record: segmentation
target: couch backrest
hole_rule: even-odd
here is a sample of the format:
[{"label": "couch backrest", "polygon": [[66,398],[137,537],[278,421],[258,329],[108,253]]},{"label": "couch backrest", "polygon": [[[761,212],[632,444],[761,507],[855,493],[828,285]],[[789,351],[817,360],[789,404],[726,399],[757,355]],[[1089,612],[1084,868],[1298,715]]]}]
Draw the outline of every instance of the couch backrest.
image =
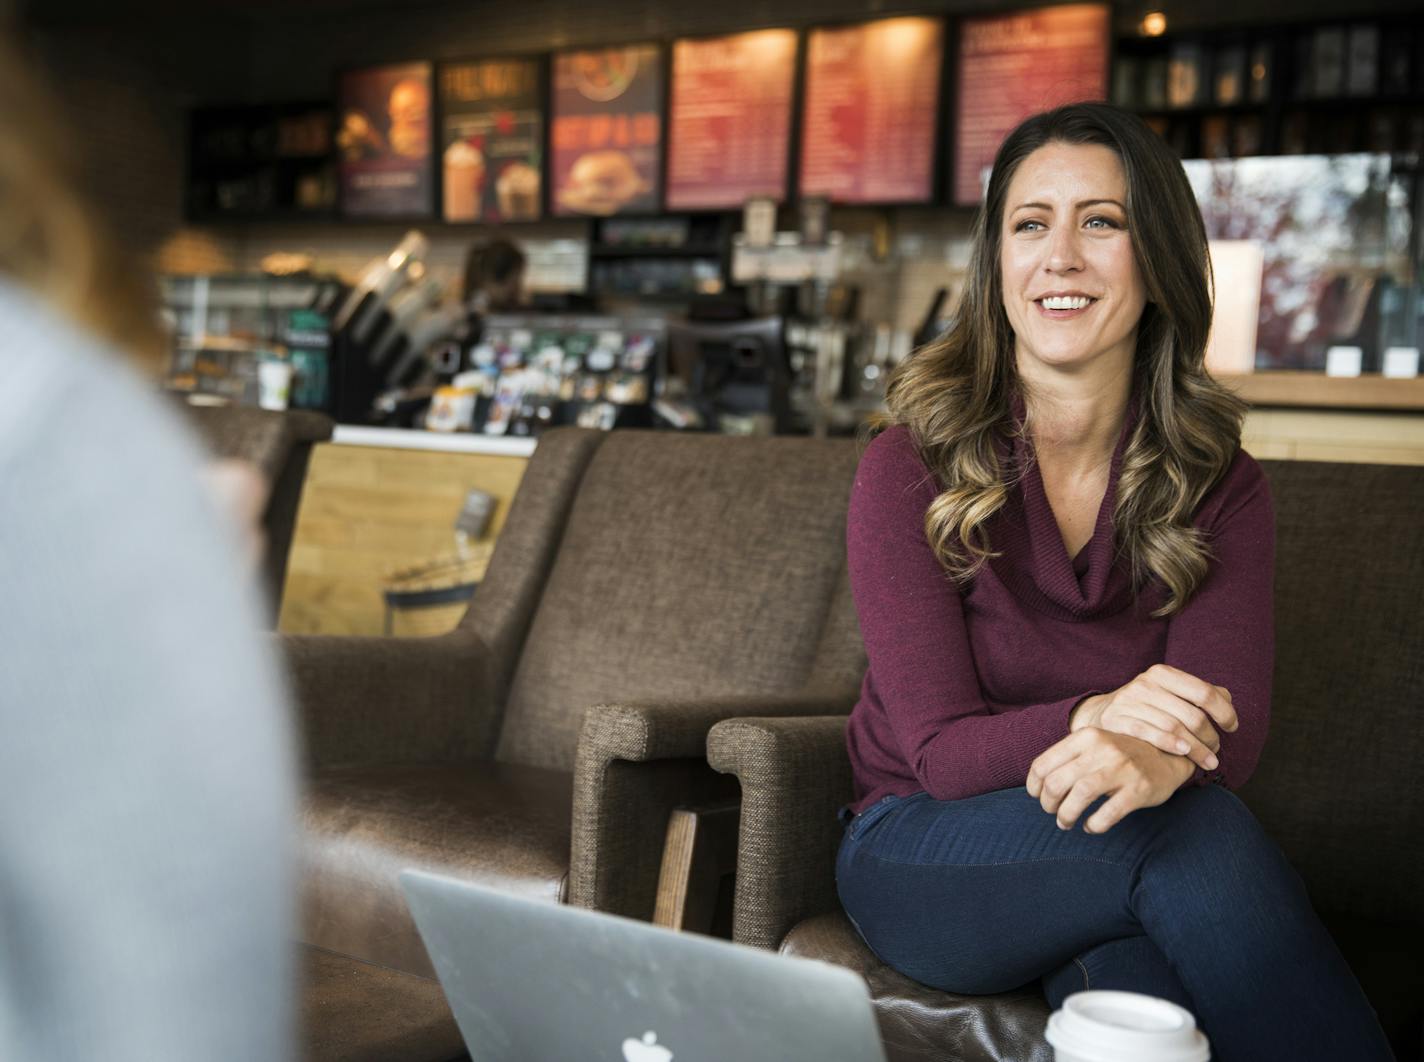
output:
[{"label": "couch backrest", "polygon": [[193,406],[183,403],[183,413],[214,457],[242,459],[260,468],[272,487],[262,521],[266,538],[263,566],[263,582],[273,620],[281,598],[300,499],[313,444],[330,439],[335,423],[324,414],[308,411],[274,411],[238,406]]},{"label": "couch backrest", "polygon": [[512,676],[497,753],[502,760],[571,769],[584,713],[593,703],[797,691],[809,684],[854,692],[865,665],[846,576],[844,520],[859,449],[851,439],[751,438],[622,431],[604,435],[583,471]]},{"label": "couch backrest", "polygon": [[1257,773],[1240,793],[1303,876],[1321,912],[1424,924],[1424,789],[1419,780],[1424,767],[1424,467],[1264,461],[1276,508],[1277,536],[1275,611],[1277,650],[1270,736]]}]

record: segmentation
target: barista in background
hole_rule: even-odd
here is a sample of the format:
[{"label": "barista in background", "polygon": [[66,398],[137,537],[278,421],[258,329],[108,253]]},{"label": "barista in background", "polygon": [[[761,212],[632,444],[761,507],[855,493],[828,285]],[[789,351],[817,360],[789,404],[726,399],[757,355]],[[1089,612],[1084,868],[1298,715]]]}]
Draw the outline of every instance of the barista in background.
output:
[{"label": "barista in background", "polygon": [[519,309],[523,302],[523,289],[528,259],[516,243],[504,238],[496,238],[475,244],[469,251],[466,262],[464,296],[466,307],[473,322],[490,313],[511,312]]},{"label": "barista in background", "polygon": [[523,305],[523,287],[528,259],[518,245],[506,238],[494,238],[477,243],[469,250],[466,261],[464,292],[466,323],[459,336],[462,352],[460,369],[471,367],[474,350],[483,338],[485,316],[490,314],[517,312]]}]

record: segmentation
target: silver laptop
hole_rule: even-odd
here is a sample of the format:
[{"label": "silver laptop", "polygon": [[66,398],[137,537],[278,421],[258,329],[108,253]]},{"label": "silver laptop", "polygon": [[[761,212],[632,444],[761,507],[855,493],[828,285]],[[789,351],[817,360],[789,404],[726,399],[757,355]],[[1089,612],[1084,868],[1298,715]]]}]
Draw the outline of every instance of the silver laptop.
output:
[{"label": "silver laptop", "polygon": [[820,962],[788,958],[698,935],[679,933],[627,919],[549,903],[531,901],[409,869],[400,875],[409,905],[474,1062],[885,1062],[865,982],[852,972]]}]

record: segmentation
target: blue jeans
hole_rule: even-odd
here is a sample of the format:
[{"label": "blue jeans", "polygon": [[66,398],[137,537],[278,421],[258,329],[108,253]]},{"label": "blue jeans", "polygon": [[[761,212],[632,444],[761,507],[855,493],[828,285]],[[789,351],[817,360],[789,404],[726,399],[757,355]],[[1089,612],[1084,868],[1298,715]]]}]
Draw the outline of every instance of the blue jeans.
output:
[{"label": "blue jeans", "polygon": [[1133,990],[1172,1000],[1191,1010],[1212,1042],[1215,1062],[1330,1062],[1387,1060],[1393,1057],[1368,1000],[1310,904],[1301,880],[1241,801],[1223,788],[1183,788],[1160,807],[1137,810],[1101,836],[1075,829],[1063,832],[1023,787],[945,803],[924,794],[886,798],[850,820],[838,857],[837,884],[843,906],[868,946],[887,964],[924,984],[959,994],[992,994],[1041,979],[1054,1008],[1070,993],[1088,988]]}]

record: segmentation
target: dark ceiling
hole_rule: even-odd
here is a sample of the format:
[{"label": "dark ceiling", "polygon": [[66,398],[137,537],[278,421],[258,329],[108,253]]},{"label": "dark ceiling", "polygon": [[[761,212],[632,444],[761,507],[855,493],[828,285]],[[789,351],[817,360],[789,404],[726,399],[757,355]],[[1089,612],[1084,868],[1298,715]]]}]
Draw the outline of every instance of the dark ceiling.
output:
[{"label": "dark ceiling", "polygon": [[[422,7],[450,6],[451,0],[129,0],[117,4],[110,0],[0,0],[0,11],[15,7],[24,21],[39,25],[76,21],[97,22],[123,21],[129,23],[151,19],[198,21],[205,19],[262,21],[278,16],[377,10],[389,11]],[[466,11],[497,0],[467,0],[460,6]]]},{"label": "dark ceiling", "polygon": [[[458,8],[463,19],[481,8],[491,8],[511,0],[219,0],[51,0],[0,0],[0,14],[17,11],[21,20],[37,27],[81,23],[95,25],[163,20],[191,24],[205,22],[263,24],[291,18],[306,20],[326,14],[377,12],[394,13],[419,8]],[[1112,0],[1117,30],[1126,33],[1147,11],[1166,11],[1170,24],[1180,30],[1335,19],[1350,20],[1378,15],[1419,12],[1420,0],[1124,0]],[[1041,0],[866,0],[867,15],[913,9],[919,11],[937,8],[956,14],[1039,6]],[[697,0],[646,0],[649,16]],[[776,0],[765,0],[764,6],[775,18]]]}]

